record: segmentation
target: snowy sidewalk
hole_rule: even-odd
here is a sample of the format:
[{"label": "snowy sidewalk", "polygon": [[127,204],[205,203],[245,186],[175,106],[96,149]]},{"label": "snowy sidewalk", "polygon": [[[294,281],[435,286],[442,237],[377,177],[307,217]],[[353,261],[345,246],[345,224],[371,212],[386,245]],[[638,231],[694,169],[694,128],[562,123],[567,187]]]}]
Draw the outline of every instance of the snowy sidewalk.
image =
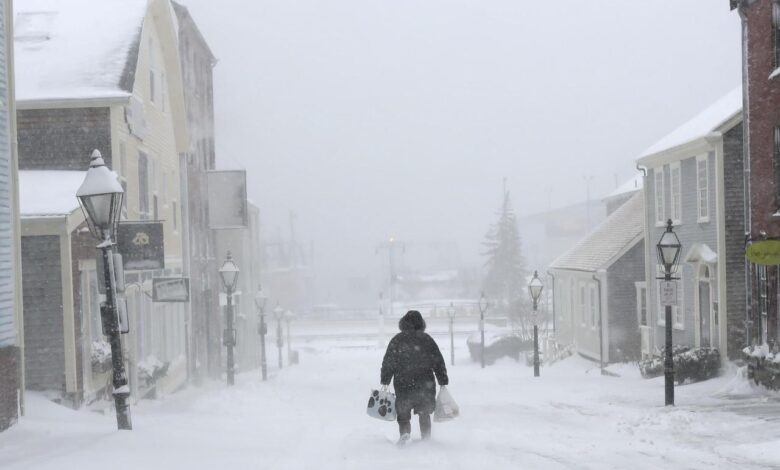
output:
[{"label": "snowy sidewalk", "polygon": [[[483,370],[465,358],[465,351],[459,351],[462,361],[450,369],[452,393],[461,406],[462,416],[452,423],[434,424],[433,441],[396,449],[397,425],[373,420],[364,414],[369,388],[377,385],[381,352],[375,349],[345,349],[322,347],[302,349],[300,365],[282,370],[263,384],[255,370],[239,375],[234,389],[215,382],[199,389],[193,388],[159,401],[144,401],[133,410],[134,431],[116,432],[114,416],[67,410],[31,394],[26,419],[0,435],[0,468],[5,470],[72,469],[84,470],[159,469],[362,469],[507,469],[570,468],[585,469],[730,468],[752,469],[780,467],[780,424],[776,398],[760,395],[742,381],[727,377],[677,388],[677,408],[663,408],[663,379],[642,380],[632,366],[619,367],[621,378],[603,377],[591,363],[573,357],[542,370],[542,377],[534,379],[530,368],[509,360]],[[734,393],[748,393],[748,398],[733,399]],[[415,421],[413,439],[420,434]]]}]

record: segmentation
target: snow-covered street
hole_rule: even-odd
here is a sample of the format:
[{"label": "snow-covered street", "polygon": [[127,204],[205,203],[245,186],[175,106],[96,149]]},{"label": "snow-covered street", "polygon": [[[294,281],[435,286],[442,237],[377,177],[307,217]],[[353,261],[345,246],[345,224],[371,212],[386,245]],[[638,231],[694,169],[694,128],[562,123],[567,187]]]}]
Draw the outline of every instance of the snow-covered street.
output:
[{"label": "snow-covered street", "polygon": [[[465,350],[459,352],[460,361],[450,369],[451,391],[460,404],[462,416],[454,422],[435,424],[432,443],[415,442],[402,450],[396,447],[397,425],[373,420],[364,414],[369,388],[376,385],[382,352],[374,346],[332,343],[301,346],[301,365],[273,371],[269,381],[263,384],[257,371],[241,373],[234,389],[215,382],[155,401],[145,400],[133,409],[134,431],[116,432],[113,413],[102,415],[85,411],[72,411],[31,393],[28,399],[28,416],[0,437],[0,469],[18,470],[77,468],[81,470],[102,469],[373,469],[420,468],[430,469],[607,468],[777,468],[780,464],[780,400],[753,388],[733,370],[718,379],[677,388],[677,408],[663,408],[663,379],[642,380],[632,365],[611,368],[621,377],[601,376],[595,364],[575,356],[542,370],[542,376],[534,380],[531,368],[507,359],[483,370],[467,359]],[[413,438],[419,439],[417,423],[413,421]]]}]

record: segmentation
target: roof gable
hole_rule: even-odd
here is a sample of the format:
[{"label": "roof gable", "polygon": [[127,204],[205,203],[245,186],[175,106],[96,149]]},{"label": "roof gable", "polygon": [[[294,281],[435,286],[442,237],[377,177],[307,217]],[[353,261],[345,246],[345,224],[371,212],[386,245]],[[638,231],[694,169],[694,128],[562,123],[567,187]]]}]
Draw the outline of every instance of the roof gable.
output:
[{"label": "roof gable", "polygon": [[16,0],[14,21],[16,94],[18,102],[61,100],[114,98],[128,96],[132,93],[140,36],[148,0]]},{"label": "roof gable", "polygon": [[549,267],[557,269],[594,272],[607,267],[613,263],[615,258],[640,240],[644,229],[643,191],[641,190],[608,217],[587,236],[574,247],[556,259]]}]

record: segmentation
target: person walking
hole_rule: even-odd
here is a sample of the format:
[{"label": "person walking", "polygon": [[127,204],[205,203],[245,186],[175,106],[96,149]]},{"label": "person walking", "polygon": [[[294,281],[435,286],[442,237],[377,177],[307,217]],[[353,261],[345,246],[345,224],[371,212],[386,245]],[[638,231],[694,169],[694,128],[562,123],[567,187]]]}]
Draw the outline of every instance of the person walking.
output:
[{"label": "person walking", "polygon": [[435,411],[436,395],[436,380],[441,387],[449,384],[445,362],[436,342],[425,332],[426,324],[419,311],[410,310],[399,321],[400,332],[389,342],[381,368],[381,384],[387,386],[393,381],[396,397],[396,410],[400,436],[398,445],[407,444],[411,436],[411,417],[412,411],[419,416],[420,429],[423,441],[431,437],[431,414]]}]

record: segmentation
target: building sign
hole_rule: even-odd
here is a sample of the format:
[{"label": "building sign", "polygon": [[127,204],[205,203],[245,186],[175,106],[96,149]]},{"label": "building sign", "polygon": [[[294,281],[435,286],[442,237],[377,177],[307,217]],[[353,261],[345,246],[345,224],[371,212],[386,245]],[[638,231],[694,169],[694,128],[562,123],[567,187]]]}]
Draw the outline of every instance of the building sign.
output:
[{"label": "building sign", "polygon": [[242,170],[234,171],[208,171],[208,178],[209,227],[213,229],[226,229],[247,228],[248,222],[246,172]]},{"label": "building sign", "polygon": [[677,283],[674,281],[660,281],[660,297],[662,306],[672,306],[677,304]]},{"label": "building sign", "polygon": [[189,278],[154,278],[152,286],[153,302],[189,302]]},{"label": "building sign", "polygon": [[117,249],[122,255],[125,270],[157,270],[164,269],[164,245],[163,222],[121,222],[119,226],[117,236]]},{"label": "building sign", "polygon": [[780,240],[763,240],[754,242],[747,247],[746,252],[747,259],[752,263],[760,265],[769,266],[780,265]]}]

